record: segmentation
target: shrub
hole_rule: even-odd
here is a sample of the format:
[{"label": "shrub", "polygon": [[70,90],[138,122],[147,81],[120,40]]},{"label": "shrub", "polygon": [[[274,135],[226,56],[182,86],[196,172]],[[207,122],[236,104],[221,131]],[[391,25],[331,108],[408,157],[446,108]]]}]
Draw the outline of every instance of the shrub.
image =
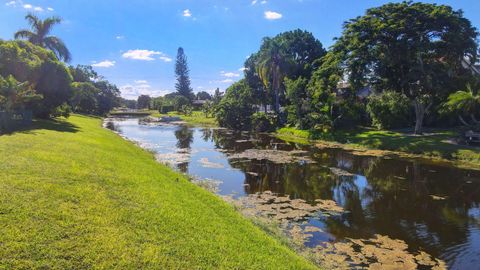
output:
[{"label": "shrub", "polygon": [[253,114],[251,118],[251,122],[252,130],[256,132],[270,132],[275,130],[277,120],[276,116],[271,114],[267,114],[263,112],[258,112]]},{"label": "shrub", "polygon": [[244,80],[241,80],[234,84],[227,89],[225,95],[215,108],[215,116],[220,126],[240,130],[249,130],[251,127],[251,117],[254,112],[253,105],[254,104],[251,89]]},{"label": "shrub", "polygon": [[165,114],[171,111],[174,111],[175,109],[173,105],[162,105],[159,110],[160,113]]},{"label": "shrub", "polygon": [[380,94],[373,95],[368,98],[367,111],[372,121],[372,125],[380,129],[385,129],[398,128],[410,126],[412,115],[412,108],[409,99],[405,95],[391,91],[386,91]]},{"label": "shrub", "polygon": [[174,99],[174,109],[177,111],[181,111],[182,107],[186,105],[190,105],[190,100],[187,98],[181,95],[176,95]]}]

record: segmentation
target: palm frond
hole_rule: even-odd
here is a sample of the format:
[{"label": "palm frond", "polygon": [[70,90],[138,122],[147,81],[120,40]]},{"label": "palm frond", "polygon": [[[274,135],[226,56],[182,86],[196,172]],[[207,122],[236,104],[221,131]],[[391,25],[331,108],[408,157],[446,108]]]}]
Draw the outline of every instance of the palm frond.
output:
[{"label": "palm frond", "polygon": [[40,34],[44,37],[48,35],[54,25],[58,24],[61,22],[61,18],[59,17],[53,16],[55,17],[51,17],[47,18],[42,22],[41,29],[38,29],[42,32],[38,34]]},{"label": "palm frond", "polygon": [[21,29],[14,34],[14,38],[17,39],[24,39],[28,40],[32,39],[32,38],[35,34],[29,30],[25,29]]},{"label": "palm frond", "polygon": [[52,36],[49,36],[44,39],[45,45],[46,47],[54,52],[59,59],[63,59],[65,62],[69,62],[71,59],[71,54],[62,40],[56,37]]},{"label": "palm frond", "polygon": [[39,29],[41,25],[41,21],[37,16],[32,13],[28,13],[25,17],[25,18],[29,23],[31,25],[32,29],[37,30]]}]

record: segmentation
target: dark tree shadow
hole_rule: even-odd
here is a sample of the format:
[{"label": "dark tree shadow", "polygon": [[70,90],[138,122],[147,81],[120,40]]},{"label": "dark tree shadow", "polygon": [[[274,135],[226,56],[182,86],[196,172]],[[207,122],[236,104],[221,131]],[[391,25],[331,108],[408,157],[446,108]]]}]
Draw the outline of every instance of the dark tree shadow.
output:
[{"label": "dark tree shadow", "polygon": [[35,130],[48,130],[60,132],[67,132],[74,133],[79,131],[81,129],[78,126],[61,119],[52,119],[48,120],[33,120],[31,124],[27,126],[21,126],[12,130],[0,131],[0,136],[5,135],[12,135],[16,133],[29,134],[35,134]]}]

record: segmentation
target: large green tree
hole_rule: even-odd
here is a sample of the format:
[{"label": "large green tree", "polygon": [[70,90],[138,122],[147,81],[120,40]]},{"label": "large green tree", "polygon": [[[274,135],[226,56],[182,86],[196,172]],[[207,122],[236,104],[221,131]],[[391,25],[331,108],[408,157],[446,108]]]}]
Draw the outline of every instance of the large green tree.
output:
[{"label": "large green tree", "polygon": [[48,36],[54,25],[59,24],[62,20],[58,17],[50,17],[42,20],[33,14],[29,13],[25,18],[28,22],[30,24],[31,30],[26,29],[22,29],[17,31],[14,36],[16,40],[20,38],[25,39],[34,44],[53,51],[58,58],[68,62],[71,60],[71,55],[69,51],[63,41],[59,38],[55,36]]},{"label": "large green tree", "polygon": [[0,75],[4,77],[11,75],[19,82],[28,82],[35,89],[37,94],[44,96],[42,100],[33,103],[30,108],[33,109],[35,116],[44,118],[56,115],[58,115],[58,108],[66,103],[72,95],[71,86],[72,78],[68,69],[63,63],[58,60],[52,52],[26,41],[14,40],[16,41],[0,41]]},{"label": "large green tree", "polygon": [[181,95],[190,100],[192,100],[194,95],[192,89],[190,85],[189,70],[186,56],[182,47],[178,47],[177,56],[175,68],[175,73],[177,81],[175,86],[177,93]]},{"label": "large green tree", "polygon": [[347,76],[352,88],[356,90],[369,85],[376,91],[391,90],[400,92],[410,98],[415,110],[416,121],[415,128],[415,133],[422,133],[424,115],[432,105],[445,99],[453,90],[458,88],[467,72],[462,66],[462,61],[466,58],[474,62],[477,51],[477,46],[476,42],[477,32],[468,19],[464,18],[462,11],[457,11],[448,6],[442,5],[408,2],[386,4],[380,7],[367,10],[366,14],[351,20],[345,23],[342,35],[333,46],[330,64],[337,64],[336,68],[343,71],[343,75]]},{"label": "large green tree", "polygon": [[245,63],[245,77],[249,85],[256,92],[255,96],[263,101],[263,105],[272,101],[276,112],[278,113],[281,105],[281,97],[285,95],[285,89],[284,80],[287,78],[294,80],[299,77],[310,78],[312,72],[317,66],[318,60],[326,53],[322,45],[311,33],[297,29],[298,30],[284,32],[272,38],[264,38],[259,51],[248,58]]}]

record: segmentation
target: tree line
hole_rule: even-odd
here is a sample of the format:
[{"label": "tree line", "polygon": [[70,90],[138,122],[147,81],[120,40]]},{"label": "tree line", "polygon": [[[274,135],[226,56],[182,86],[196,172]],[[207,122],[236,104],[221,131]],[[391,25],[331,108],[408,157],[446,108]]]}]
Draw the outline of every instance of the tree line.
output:
[{"label": "tree line", "polygon": [[480,99],[478,91],[480,87],[479,76],[473,67],[477,59],[477,31],[463,15],[462,10],[453,10],[450,6],[410,2],[388,4],[367,10],[365,14],[344,23],[342,34],[327,51],[311,33],[301,30],[288,31],[271,38],[264,38],[259,50],[248,58],[244,65],[244,78],[227,89],[224,97],[215,109],[215,114],[221,126],[240,129],[271,130],[284,125],[323,131],[360,125],[372,125],[379,128],[400,128],[414,126],[415,133],[421,133],[424,126],[458,125],[457,119],[468,126],[478,123]]},{"label": "tree line", "polygon": [[5,41],[0,39],[0,111],[13,112],[21,110],[31,110],[35,117],[44,118],[63,116],[68,116],[72,111],[82,113],[104,115],[120,103],[120,90],[94,71],[91,66],[69,66],[65,64],[71,60],[71,55],[68,49],[60,38],[49,35],[55,25],[62,21],[57,17],[50,17],[42,20],[33,14],[29,14],[25,17],[32,29],[22,29],[15,33],[15,40]]}]

